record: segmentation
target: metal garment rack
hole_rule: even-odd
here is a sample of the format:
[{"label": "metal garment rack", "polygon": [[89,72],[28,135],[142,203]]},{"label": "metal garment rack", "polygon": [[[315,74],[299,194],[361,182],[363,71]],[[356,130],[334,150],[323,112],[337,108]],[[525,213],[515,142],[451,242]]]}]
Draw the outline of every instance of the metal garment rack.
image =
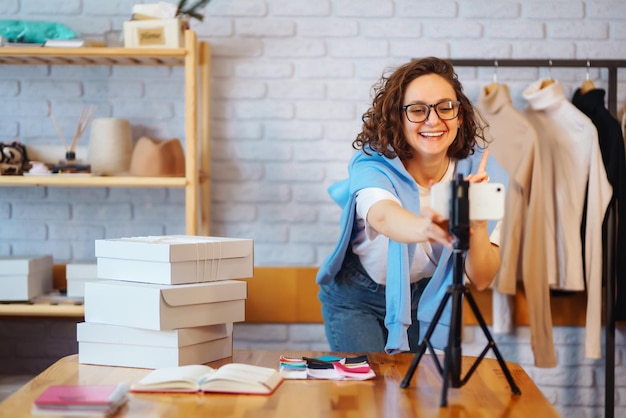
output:
[{"label": "metal garment rack", "polygon": [[617,73],[619,68],[626,68],[626,60],[619,60],[603,59],[595,60],[591,59],[587,60],[569,59],[449,59],[454,66],[471,67],[529,67],[562,68],[606,68],[608,71],[608,85],[607,89],[608,97],[608,108],[612,115],[617,118],[618,111],[617,98]]},{"label": "metal garment rack", "polygon": [[[609,231],[605,248],[603,271],[605,278],[605,293],[606,297],[605,308],[605,326],[606,330],[605,343],[606,348],[605,361],[605,418],[614,418],[615,348],[615,304],[616,268],[615,264],[617,221],[616,203],[613,197],[608,210],[609,214],[608,218]],[[618,114],[617,93],[617,83],[618,69],[626,67],[626,60],[598,59],[499,59],[449,59],[455,67],[490,67],[494,68],[503,67],[536,67],[559,68],[606,68],[608,72],[608,111],[617,119]]]}]

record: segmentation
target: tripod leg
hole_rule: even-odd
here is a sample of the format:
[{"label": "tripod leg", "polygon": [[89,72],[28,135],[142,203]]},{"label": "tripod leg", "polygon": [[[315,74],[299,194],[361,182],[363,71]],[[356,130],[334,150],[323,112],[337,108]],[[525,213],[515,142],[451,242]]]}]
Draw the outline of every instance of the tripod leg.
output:
[{"label": "tripod leg", "polygon": [[510,386],[513,393],[517,395],[521,394],[521,391],[514,381],[510,372],[500,352],[496,345],[495,341],[492,337],[476,303],[471,293],[467,290],[466,294],[466,298],[472,310],[474,315],[478,322],[489,343],[490,348],[492,349],[503,372]]},{"label": "tripod leg", "polygon": [[430,325],[426,332],[410,366],[404,378],[401,383],[400,387],[404,388],[408,387],[419,362],[425,351],[429,340],[442,314],[446,304],[450,296],[449,290],[446,293],[441,301]]},{"label": "tripod leg", "polygon": [[451,355],[450,350],[450,345],[448,345],[445,350],[444,367],[442,385],[442,392],[440,400],[440,406],[443,407],[447,406],[447,398],[448,384],[451,378],[452,371],[450,369],[450,359]]},{"label": "tripod leg", "polygon": [[416,369],[421,358],[425,352],[427,343],[424,340],[419,346],[417,351],[404,378],[401,383],[400,388],[406,388],[408,387]]},{"label": "tripod leg", "polygon": [[457,388],[461,386],[461,373],[462,351],[461,345],[462,333],[462,300],[464,289],[464,285],[454,285],[451,314],[450,328],[448,342],[446,349],[446,361],[451,364],[449,375],[451,387]]},{"label": "tripod leg", "polygon": [[461,364],[462,360],[461,337],[462,315],[462,299],[464,292],[464,286],[461,284],[455,284],[450,287],[452,295],[451,317],[448,341],[445,351],[444,363],[443,382],[440,406],[447,406],[447,393],[449,385],[456,388],[461,387]]}]

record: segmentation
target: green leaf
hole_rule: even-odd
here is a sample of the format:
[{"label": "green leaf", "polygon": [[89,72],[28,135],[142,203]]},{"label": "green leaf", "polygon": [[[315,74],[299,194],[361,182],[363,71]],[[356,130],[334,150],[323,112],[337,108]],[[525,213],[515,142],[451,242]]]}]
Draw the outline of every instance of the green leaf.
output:
[{"label": "green leaf", "polygon": [[179,16],[177,15],[181,14],[182,10],[185,5],[187,1],[188,0],[180,0],[177,6],[176,12],[176,16]]},{"label": "green leaf", "polygon": [[180,0],[177,9],[176,16],[183,15],[187,15],[197,19],[203,22],[204,16],[200,13],[197,10],[207,5],[211,0],[199,0],[191,6],[185,9],[184,8],[187,0]]},{"label": "green leaf", "polygon": [[199,21],[203,21],[204,17],[203,15],[195,12],[187,12],[186,14],[199,20]]}]

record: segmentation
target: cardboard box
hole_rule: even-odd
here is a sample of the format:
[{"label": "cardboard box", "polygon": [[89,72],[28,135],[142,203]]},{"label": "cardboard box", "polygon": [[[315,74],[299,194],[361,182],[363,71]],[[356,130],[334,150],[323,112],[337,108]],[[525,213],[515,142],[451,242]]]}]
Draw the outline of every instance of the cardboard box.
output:
[{"label": "cardboard box", "polygon": [[85,321],[97,323],[158,330],[170,330],[191,327],[245,321],[246,282],[242,281],[228,280],[206,283],[175,285],[164,285],[105,280],[99,280],[94,282],[87,282],[85,286]]},{"label": "cardboard box", "polygon": [[174,18],[172,19],[154,19],[125,21],[123,25],[124,39],[124,46],[136,48],[184,48],[184,37],[183,22],[179,19]]},{"label": "cardboard box", "polygon": [[52,291],[52,286],[53,282],[52,278],[53,260],[51,255],[45,255],[43,256],[7,257],[0,257],[0,301],[27,301]]},{"label": "cardboard box", "polygon": [[150,368],[175,367],[190,364],[201,364],[232,356],[232,336],[233,324],[229,323],[200,327],[193,327],[175,330],[160,331],[85,322],[77,324],[77,337],[79,345],[79,363],[127,367]]},{"label": "cardboard box", "polygon": [[97,279],[97,263],[86,263],[66,264],[66,266],[67,297],[72,298],[83,298],[84,296],[85,283],[88,281],[93,281]]},{"label": "cardboard box", "polygon": [[95,254],[97,258],[97,278],[161,284],[183,284],[252,277],[254,273],[253,240],[219,237],[209,237],[177,235],[179,236],[162,236],[96,240],[95,245]]}]

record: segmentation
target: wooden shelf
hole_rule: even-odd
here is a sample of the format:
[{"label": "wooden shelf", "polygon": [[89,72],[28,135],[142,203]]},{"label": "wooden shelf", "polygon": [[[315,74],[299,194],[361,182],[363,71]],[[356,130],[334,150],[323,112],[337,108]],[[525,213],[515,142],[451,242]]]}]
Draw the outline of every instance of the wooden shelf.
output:
[{"label": "wooden shelf", "polygon": [[62,48],[38,47],[1,47],[0,52],[0,64],[12,65],[104,65],[117,66],[121,65],[170,66],[181,66],[185,64],[186,49],[182,48],[155,49],[147,48],[118,48],[96,47]]},{"label": "wooden shelf", "polygon": [[[210,108],[210,49],[208,43],[198,41],[194,31],[185,30],[185,48],[127,48],[89,47],[67,48],[37,47],[0,47],[0,65],[58,65],[137,66],[183,66],[185,86],[184,90],[185,106],[185,177],[61,176],[0,176],[0,186],[112,187],[148,187],[185,188],[185,209],[186,231],[187,235],[210,235],[210,185],[208,178],[210,159]],[[200,187],[205,197],[200,205]]]},{"label": "wooden shelf", "polygon": [[10,304],[0,304],[0,316],[37,317],[58,317],[79,318],[84,317],[84,305],[79,305],[61,304],[57,305],[43,304],[20,304],[12,303]]},{"label": "wooden shelf", "polygon": [[185,177],[146,177],[104,176],[92,176],[53,175],[49,176],[0,176],[0,186],[44,186],[67,187],[184,187],[188,184]]}]

